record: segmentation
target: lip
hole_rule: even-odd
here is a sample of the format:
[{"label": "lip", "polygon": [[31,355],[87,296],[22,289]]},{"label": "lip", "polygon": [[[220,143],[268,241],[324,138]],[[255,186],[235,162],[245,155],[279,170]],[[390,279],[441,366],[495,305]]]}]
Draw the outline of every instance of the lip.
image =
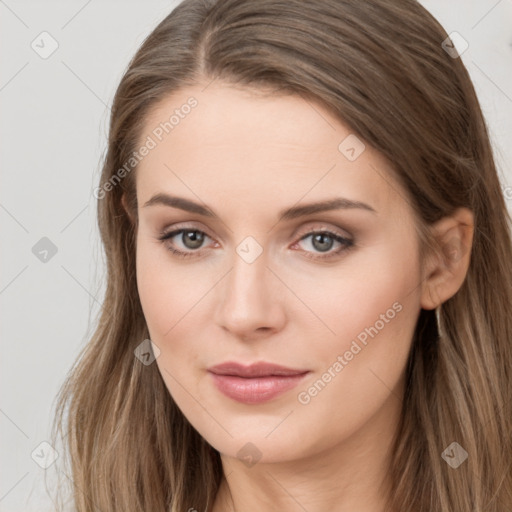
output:
[{"label": "lip", "polygon": [[308,372],[308,370],[298,369],[294,369],[271,363],[265,362],[261,362],[245,365],[235,362],[226,362],[212,367],[207,370],[218,375],[231,376],[235,376],[247,378],[275,376],[294,376]]},{"label": "lip", "polygon": [[309,370],[287,368],[283,366],[265,362],[260,362],[246,366],[235,362],[228,362],[208,368],[208,370],[218,390],[228,397],[236,401],[247,404],[256,404],[266,402],[282,394],[296,386],[309,372]]}]

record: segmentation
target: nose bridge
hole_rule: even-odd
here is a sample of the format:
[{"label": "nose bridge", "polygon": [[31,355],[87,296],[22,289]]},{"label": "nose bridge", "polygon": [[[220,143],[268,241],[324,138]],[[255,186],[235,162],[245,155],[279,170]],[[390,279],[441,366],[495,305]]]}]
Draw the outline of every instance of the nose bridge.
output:
[{"label": "nose bridge", "polygon": [[268,261],[267,254],[259,243],[251,237],[247,237],[237,246],[233,255],[231,270],[223,281],[220,291],[221,296],[217,306],[217,321],[220,325],[237,334],[248,336],[250,332],[262,327],[275,329],[283,319],[282,304],[278,304],[277,294],[271,289],[278,284],[267,267]]},{"label": "nose bridge", "polygon": [[225,293],[226,307],[230,301],[234,301],[234,305],[256,308],[261,308],[262,302],[268,294],[268,281],[267,256],[262,247],[260,252],[252,242],[242,242],[236,249],[233,259],[232,269],[227,280]]}]

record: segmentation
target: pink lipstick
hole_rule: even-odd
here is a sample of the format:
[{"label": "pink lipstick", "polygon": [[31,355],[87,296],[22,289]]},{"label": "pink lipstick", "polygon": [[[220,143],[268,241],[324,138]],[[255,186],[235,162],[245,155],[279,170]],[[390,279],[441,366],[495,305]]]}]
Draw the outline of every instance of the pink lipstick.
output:
[{"label": "pink lipstick", "polygon": [[234,362],[227,362],[208,369],[217,388],[226,396],[238,402],[249,404],[256,404],[268,401],[295,387],[310,370],[293,369],[271,363],[261,362],[247,366]]}]

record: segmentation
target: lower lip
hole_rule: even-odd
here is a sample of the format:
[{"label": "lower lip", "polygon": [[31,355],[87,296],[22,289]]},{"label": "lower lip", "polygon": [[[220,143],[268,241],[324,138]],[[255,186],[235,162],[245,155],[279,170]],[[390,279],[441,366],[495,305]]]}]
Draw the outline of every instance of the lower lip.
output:
[{"label": "lower lip", "polygon": [[215,374],[210,372],[217,388],[226,396],[236,401],[247,404],[259,404],[270,400],[295,387],[305,376],[307,372],[302,374],[286,376],[272,376],[252,378],[246,378],[235,376],[221,375]]}]

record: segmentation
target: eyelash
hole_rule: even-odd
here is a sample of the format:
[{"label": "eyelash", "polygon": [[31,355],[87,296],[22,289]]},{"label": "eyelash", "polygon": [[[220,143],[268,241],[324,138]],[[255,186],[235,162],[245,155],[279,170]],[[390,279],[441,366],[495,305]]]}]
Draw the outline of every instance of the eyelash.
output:
[{"label": "eyelash", "polygon": [[[349,250],[354,247],[354,241],[328,230],[312,230],[301,237],[295,244],[313,235],[322,234],[327,235],[334,240],[342,244],[342,247],[325,255],[321,256],[312,256],[306,255],[307,258],[313,260],[327,260],[335,257],[341,253]],[[186,258],[198,256],[202,253],[201,249],[193,251],[180,251],[170,246],[166,241],[177,235],[187,232],[201,233],[210,238],[205,232],[197,229],[185,228],[181,228],[167,233],[165,232],[160,233],[158,240],[164,244],[167,250],[168,250],[176,256],[180,258]],[[305,254],[310,254],[307,250]]]}]

